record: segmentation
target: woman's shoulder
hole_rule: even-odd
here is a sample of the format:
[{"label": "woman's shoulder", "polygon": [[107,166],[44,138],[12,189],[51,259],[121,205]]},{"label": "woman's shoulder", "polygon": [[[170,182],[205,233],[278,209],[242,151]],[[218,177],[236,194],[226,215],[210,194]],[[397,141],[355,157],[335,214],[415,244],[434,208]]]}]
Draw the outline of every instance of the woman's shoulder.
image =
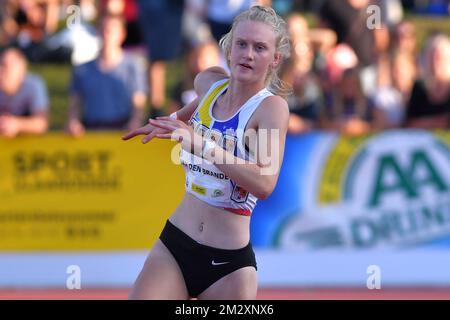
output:
[{"label": "woman's shoulder", "polygon": [[212,85],[218,81],[229,78],[228,73],[221,67],[211,67],[201,72],[195,77],[194,84],[194,88],[196,92],[199,97],[204,95],[209,90]]},{"label": "woman's shoulder", "polygon": [[270,95],[265,98],[260,104],[255,113],[258,123],[265,122],[265,123],[269,122],[276,125],[276,127],[283,126],[285,122],[287,123],[289,116],[289,108],[286,100],[278,95]]},{"label": "woman's shoulder", "polygon": [[279,111],[282,109],[284,109],[288,110],[288,105],[286,100],[279,95],[273,94],[272,94],[268,96],[261,102],[261,107],[266,109],[275,110],[274,112]]}]

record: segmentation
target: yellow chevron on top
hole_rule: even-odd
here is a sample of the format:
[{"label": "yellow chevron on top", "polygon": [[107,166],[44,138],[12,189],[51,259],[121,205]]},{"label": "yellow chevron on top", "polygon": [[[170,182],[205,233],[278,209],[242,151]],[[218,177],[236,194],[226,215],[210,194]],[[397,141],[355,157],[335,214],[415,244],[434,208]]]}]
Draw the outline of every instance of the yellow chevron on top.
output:
[{"label": "yellow chevron on top", "polygon": [[212,121],[212,117],[211,117],[209,112],[211,104],[214,99],[219,93],[222,89],[228,85],[229,81],[229,79],[222,84],[218,86],[209,93],[209,94],[204,100],[198,111],[199,118],[201,123],[209,128]]}]

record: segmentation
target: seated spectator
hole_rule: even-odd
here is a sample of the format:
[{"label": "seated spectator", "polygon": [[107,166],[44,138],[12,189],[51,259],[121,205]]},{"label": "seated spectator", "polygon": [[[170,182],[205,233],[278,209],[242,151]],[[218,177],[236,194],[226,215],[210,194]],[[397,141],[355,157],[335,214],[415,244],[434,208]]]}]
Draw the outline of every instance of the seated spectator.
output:
[{"label": "seated spectator", "polygon": [[416,74],[416,67],[415,62],[411,56],[406,52],[396,51],[388,62],[379,68],[379,86],[372,98],[374,106],[374,127],[378,129],[401,127],[404,121],[406,110],[406,104],[408,103]]},{"label": "seated spectator", "polygon": [[220,50],[218,46],[215,42],[211,41],[205,43],[199,44],[195,46],[188,52],[186,65],[187,69],[184,78],[175,85],[170,99],[169,108],[170,113],[175,112],[195,99],[196,95],[194,88],[194,80],[196,75],[210,67],[216,66],[220,65]]},{"label": "seated spectator", "polygon": [[336,89],[340,84],[344,71],[348,69],[355,68],[358,64],[358,59],[353,49],[344,43],[339,44],[328,53],[325,58],[324,64],[319,71],[319,82],[324,98],[324,103],[325,107],[322,111],[319,118],[321,128],[334,128],[333,121],[333,117],[331,113],[333,109],[333,98]]},{"label": "seated spectator", "polygon": [[360,77],[357,69],[352,68],[344,71],[342,77],[334,93],[332,103],[332,110],[329,110],[329,118],[331,115],[331,128],[339,131],[344,134],[353,135],[359,135],[368,133],[370,129],[370,123],[372,116],[370,105],[368,99],[364,96],[361,85]]},{"label": "seated spectator", "polygon": [[48,43],[48,41],[58,28],[60,4],[60,0],[29,0],[15,1],[9,0],[6,5],[6,11],[9,17],[7,25],[9,30],[8,35],[8,40],[10,44],[20,48],[24,53],[28,60],[32,62],[41,62],[45,61],[52,62],[67,62],[70,57],[70,52],[67,48],[54,46],[54,43]]},{"label": "seated spectator", "polygon": [[413,87],[407,110],[407,126],[410,127],[427,129],[440,128],[449,128],[450,104],[450,40],[448,36],[442,34],[438,34],[430,38],[427,42],[422,60],[423,66],[422,79],[416,81]]},{"label": "seated spectator", "polygon": [[363,68],[372,64],[376,61],[374,45],[375,45],[373,30],[367,28],[367,14],[366,10],[369,4],[370,0],[324,0],[319,11],[321,27],[330,28],[336,32],[338,44],[346,43],[354,49],[360,63],[359,67]]},{"label": "seated spectator", "polygon": [[27,46],[31,43],[36,44],[42,42],[45,36],[56,32],[58,25],[60,5],[60,0],[6,0],[0,2],[0,33],[6,32],[8,43],[14,38],[19,38],[18,44]]},{"label": "seated spectator", "polygon": [[69,116],[67,126],[68,133],[75,136],[83,135],[85,129],[96,130],[106,130],[110,129],[121,130],[133,130],[142,125],[143,118],[146,101],[146,91],[145,74],[135,58],[124,51],[121,46],[125,38],[125,26],[123,18],[119,16],[105,16],[101,22],[101,34],[103,41],[103,47],[99,56],[96,60],[74,67],[70,89],[70,97]]},{"label": "seated spectator", "polygon": [[38,3],[29,1],[24,1],[17,9],[15,17],[18,27],[18,32],[17,36],[18,44],[25,50],[31,50],[32,47],[39,44],[44,40],[46,32],[45,25],[46,23],[45,10],[44,6]]},{"label": "seated spectator", "polygon": [[333,48],[325,57],[325,66],[323,71],[321,75],[322,76],[321,80],[325,91],[329,92],[339,84],[342,78],[343,74],[345,70],[357,67],[358,63],[358,59],[354,51],[351,47],[344,43],[342,43]]},{"label": "seated spectator", "polygon": [[18,49],[10,48],[4,51],[0,56],[0,136],[12,138],[22,133],[27,134],[41,134],[46,132],[48,127],[48,115],[49,101],[46,86],[43,80],[38,76],[27,73],[27,62],[25,56]]},{"label": "seated spectator", "polygon": [[288,104],[290,112],[288,131],[293,134],[299,134],[309,131],[315,127],[322,107],[323,101],[322,92],[317,78],[312,71],[313,55],[312,49],[310,45],[307,41],[297,42],[291,59],[286,61],[282,66],[281,73],[281,79],[292,87],[293,94],[288,96]]},{"label": "seated spectator", "polygon": [[320,18],[320,26],[334,30],[337,36],[337,40],[338,46],[345,43],[349,45],[354,51],[358,59],[359,74],[361,79],[361,84],[364,94],[370,96],[376,88],[376,66],[378,59],[377,45],[384,42],[385,32],[375,32],[373,28],[368,28],[367,24],[368,20],[367,9],[371,2],[368,0],[324,0],[319,12]]}]

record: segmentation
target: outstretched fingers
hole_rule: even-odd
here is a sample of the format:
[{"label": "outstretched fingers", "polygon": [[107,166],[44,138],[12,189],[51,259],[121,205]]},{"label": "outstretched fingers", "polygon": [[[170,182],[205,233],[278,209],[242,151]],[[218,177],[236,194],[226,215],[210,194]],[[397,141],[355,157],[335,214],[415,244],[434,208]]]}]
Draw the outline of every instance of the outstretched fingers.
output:
[{"label": "outstretched fingers", "polygon": [[156,120],[150,119],[149,122],[150,123],[154,126],[157,127],[171,131],[173,131],[177,129],[178,127],[172,121],[168,120]]},{"label": "outstretched fingers", "polygon": [[156,136],[161,139],[172,139],[173,137],[173,133],[159,133],[161,134],[157,134]]},{"label": "outstretched fingers", "polygon": [[150,141],[156,136],[156,132],[154,131],[151,132],[151,133],[147,135],[143,138],[142,138],[141,142],[144,144],[148,143]]},{"label": "outstretched fingers", "polygon": [[133,130],[129,132],[123,136],[122,135],[122,140],[127,140],[132,138],[138,135],[145,134],[144,129],[145,128],[140,128]]}]

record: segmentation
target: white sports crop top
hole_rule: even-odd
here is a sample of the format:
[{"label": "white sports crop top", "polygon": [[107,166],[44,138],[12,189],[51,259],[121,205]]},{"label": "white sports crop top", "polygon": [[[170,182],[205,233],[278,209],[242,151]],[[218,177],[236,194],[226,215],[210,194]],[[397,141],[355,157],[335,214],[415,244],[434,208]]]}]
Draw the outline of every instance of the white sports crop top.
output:
[{"label": "white sports crop top", "polygon": [[[229,79],[223,79],[213,84],[199,104],[191,119],[191,124],[196,132],[207,138],[215,141],[219,146],[238,157],[246,160],[253,159],[244,146],[244,130],[251,116],[263,100],[273,94],[265,88],[260,91],[245,102],[233,116],[226,120],[215,119],[212,114],[212,108],[218,97],[228,89]],[[236,214],[250,216],[257,202],[256,197],[238,185],[210,162],[182,149],[180,155],[180,161],[184,168],[186,175],[185,187],[187,191],[203,201],[214,206],[219,207]]]}]

